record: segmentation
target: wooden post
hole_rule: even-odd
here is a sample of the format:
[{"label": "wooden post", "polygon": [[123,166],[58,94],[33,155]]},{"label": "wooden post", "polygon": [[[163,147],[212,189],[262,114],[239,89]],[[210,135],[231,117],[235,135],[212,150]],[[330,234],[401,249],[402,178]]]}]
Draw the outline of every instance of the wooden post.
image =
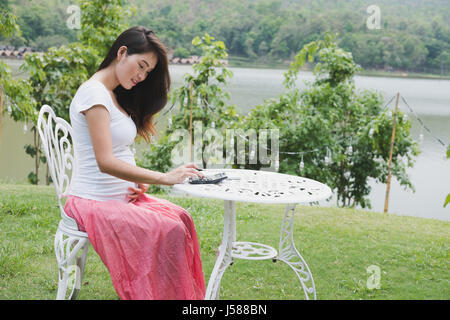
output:
[{"label": "wooden post", "polygon": [[193,83],[191,79],[190,84],[190,158],[192,163],[193,161],[192,144],[192,120],[193,104],[192,106],[193,101],[192,97]]},{"label": "wooden post", "polygon": [[38,132],[36,127],[34,127],[34,145],[36,149],[35,162],[36,183],[37,186],[39,183],[39,168],[40,162],[39,155],[38,136]]},{"label": "wooden post", "polygon": [[3,100],[4,102],[3,96],[4,92],[3,87],[1,87],[0,100],[0,144],[1,146],[1,141],[2,125],[2,121],[3,105]]},{"label": "wooden post", "polygon": [[389,160],[388,165],[388,173],[387,184],[385,202],[384,208],[384,212],[387,213],[388,211],[389,195],[390,191],[391,179],[391,172],[392,158],[394,142],[395,137],[396,125],[397,115],[398,109],[399,93],[397,93],[395,110],[394,111],[393,129],[392,134],[390,148]]}]

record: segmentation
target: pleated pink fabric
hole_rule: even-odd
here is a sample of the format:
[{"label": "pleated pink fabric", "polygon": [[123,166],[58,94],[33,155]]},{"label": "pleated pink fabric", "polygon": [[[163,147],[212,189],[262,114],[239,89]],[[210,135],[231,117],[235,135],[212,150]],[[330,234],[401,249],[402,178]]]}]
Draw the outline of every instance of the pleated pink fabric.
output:
[{"label": "pleated pink fabric", "polygon": [[199,244],[192,217],[185,209],[166,200],[157,198],[147,194],[142,194],[135,202],[101,201],[86,199],[75,196],[69,196],[65,205],[65,212],[77,221],[80,230],[87,232],[90,242],[109,271],[113,285],[120,298],[124,300],[146,300],[150,299],[161,300],[193,300],[204,299],[205,293],[205,282],[202,268]]}]

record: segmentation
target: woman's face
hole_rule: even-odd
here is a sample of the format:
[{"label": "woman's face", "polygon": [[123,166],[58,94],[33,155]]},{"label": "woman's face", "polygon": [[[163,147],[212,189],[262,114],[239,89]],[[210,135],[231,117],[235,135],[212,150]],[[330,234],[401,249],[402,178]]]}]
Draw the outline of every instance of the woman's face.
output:
[{"label": "woman's face", "polygon": [[140,53],[128,55],[126,46],[122,46],[118,51],[117,58],[117,64],[115,69],[116,75],[120,85],[124,88],[128,90],[132,89],[138,83],[145,80],[148,75],[155,67],[158,61],[156,54],[154,52]]}]

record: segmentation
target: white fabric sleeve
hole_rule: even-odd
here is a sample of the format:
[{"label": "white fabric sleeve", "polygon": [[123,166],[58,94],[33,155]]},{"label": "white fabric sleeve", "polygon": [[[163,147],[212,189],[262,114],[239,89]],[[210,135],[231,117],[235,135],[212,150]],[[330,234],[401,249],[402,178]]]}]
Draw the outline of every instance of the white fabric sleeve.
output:
[{"label": "white fabric sleeve", "polygon": [[96,105],[102,105],[111,113],[110,99],[111,99],[110,95],[106,89],[100,84],[93,83],[89,83],[81,88],[78,94],[78,100],[75,106],[77,113],[87,110]]}]

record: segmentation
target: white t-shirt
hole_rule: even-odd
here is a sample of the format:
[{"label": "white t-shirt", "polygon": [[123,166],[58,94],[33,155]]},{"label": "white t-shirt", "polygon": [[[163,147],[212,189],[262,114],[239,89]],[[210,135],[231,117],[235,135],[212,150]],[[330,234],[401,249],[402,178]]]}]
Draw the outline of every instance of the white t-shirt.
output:
[{"label": "white t-shirt", "polygon": [[84,198],[102,201],[115,200],[127,202],[126,196],[131,193],[128,188],[137,186],[135,183],[123,180],[100,171],[96,160],[90,135],[85,117],[81,112],[99,104],[105,106],[110,114],[110,126],[114,156],[132,165],[136,165],[133,152],[131,151],[130,146],[134,141],[137,132],[136,127],[132,119],[120,111],[116,106],[107,88],[100,82],[96,80],[88,80],[79,87],[70,105],[70,119],[73,130],[73,143],[77,169],[75,174],[72,179],[71,186],[69,194]]}]

